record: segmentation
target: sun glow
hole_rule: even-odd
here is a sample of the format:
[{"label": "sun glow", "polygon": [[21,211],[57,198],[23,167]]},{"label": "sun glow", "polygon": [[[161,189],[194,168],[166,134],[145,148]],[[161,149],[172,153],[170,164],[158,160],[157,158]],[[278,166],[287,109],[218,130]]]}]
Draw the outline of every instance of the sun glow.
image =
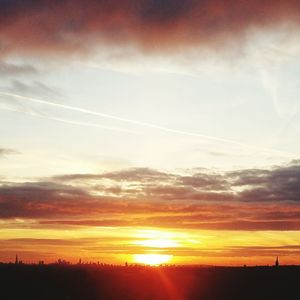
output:
[{"label": "sun glow", "polygon": [[166,248],[177,247],[178,245],[179,244],[175,241],[166,239],[151,239],[147,240],[137,241],[136,244],[139,245],[146,247],[161,248]]},{"label": "sun glow", "polygon": [[134,242],[135,245],[143,246],[141,247],[156,248],[173,248],[178,247],[180,246],[173,233],[159,230],[140,230],[135,236],[139,239]]},{"label": "sun glow", "polygon": [[135,263],[140,263],[150,265],[154,265],[152,266],[158,265],[169,262],[172,258],[173,257],[172,255],[160,254],[137,254],[133,256]]}]

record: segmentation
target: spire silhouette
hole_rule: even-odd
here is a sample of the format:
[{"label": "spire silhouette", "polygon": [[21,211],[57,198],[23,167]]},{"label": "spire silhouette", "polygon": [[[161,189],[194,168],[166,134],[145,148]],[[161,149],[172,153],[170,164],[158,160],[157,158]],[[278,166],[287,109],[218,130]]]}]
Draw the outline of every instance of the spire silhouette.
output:
[{"label": "spire silhouette", "polygon": [[277,255],[275,263],[275,267],[279,267],[279,259]]}]

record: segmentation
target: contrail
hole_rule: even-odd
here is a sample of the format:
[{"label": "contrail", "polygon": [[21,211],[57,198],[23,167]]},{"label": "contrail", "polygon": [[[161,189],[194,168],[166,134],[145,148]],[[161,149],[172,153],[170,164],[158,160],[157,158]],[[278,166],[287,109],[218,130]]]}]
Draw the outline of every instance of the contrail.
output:
[{"label": "contrail", "polygon": [[216,137],[202,134],[189,132],[181,130],[174,129],[162,126],[151,123],[130,119],[125,118],[113,115],[90,110],[79,107],[62,104],[40,99],[24,96],[12,93],[4,92],[0,91],[0,95],[12,97],[50,106],[62,108],[68,110],[79,112],[86,114],[92,115],[124,122],[141,126],[155,129],[163,131],[182,135],[196,137],[205,139],[234,145],[245,148],[271,153],[276,153],[281,155],[290,156],[295,156],[294,154],[288,153],[273,149],[260,148],[246,144],[233,140]]},{"label": "contrail", "polygon": [[25,114],[32,116],[46,119],[60,122],[68,124],[79,125],[77,126],[93,127],[97,128],[102,129],[120,132],[125,133],[135,134],[139,134],[140,133],[129,130],[117,127],[102,125],[93,123],[77,121],[67,119],[63,118],[59,118],[45,115],[37,113],[26,111],[26,112],[21,110],[5,107],[7,108],[0,108],[2,110],[17,112]]},{"label": "contrail", "polygon": [[64,123],[77,125],[82,126],[93,127],[102,129],[109,130],[126,133],[134,134],[138,134],[139,133],[130,130],[124,129],[117,127],[102,125],[93,123],[77,121],[60,118],[54,117],[46,117],[49,119],[56,121],[62,122]]},{"label": "contrail", "polygon": [[203,138],[217,141],[222,142],[235,144],[241,146],[246,146],[243,144],[232,140],[219,138],[201,134],[187,132],[185,131],[173,129],[146,122],[139,121],[120,117],[114,115],[102,113],[82,108],[63,104],[53,102],[45,100],[29,97],[11,93],[4,92],[0,92],[1,95],[9,96],[26,100],[33,102],[62,108],[83,113],[102,117],[116,120],[133,124],[142,126],[161,130],[169,132],[181,134],[191,136],[199,137]]}]

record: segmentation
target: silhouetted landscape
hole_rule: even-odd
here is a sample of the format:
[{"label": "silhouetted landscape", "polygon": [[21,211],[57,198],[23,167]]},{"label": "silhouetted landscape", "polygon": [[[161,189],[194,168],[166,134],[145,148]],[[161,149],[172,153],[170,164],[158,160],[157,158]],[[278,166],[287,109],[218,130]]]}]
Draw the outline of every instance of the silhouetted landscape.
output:
[{"label": "silhouetted landscape", "polygon": [[299,291],[300,266],[264,267],[199,267],[179,266],[157,267],[94,265],[30,265],[0,264],[1,299],[6,300],[21,299],[42,300],[82,299],[86,300],[105,299],[143,300],[170,299],[177,300],[200,299],[214,300],[225,299],[298,299]]}]

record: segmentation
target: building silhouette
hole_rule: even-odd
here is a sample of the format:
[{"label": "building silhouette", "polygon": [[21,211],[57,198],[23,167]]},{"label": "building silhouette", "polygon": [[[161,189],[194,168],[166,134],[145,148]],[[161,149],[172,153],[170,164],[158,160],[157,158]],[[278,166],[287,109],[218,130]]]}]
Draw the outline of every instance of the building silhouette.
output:
[{"label": "building silhouette", "polygon": [[15,259],[15,264],[19,264],[18,255],[17,253]]}]

